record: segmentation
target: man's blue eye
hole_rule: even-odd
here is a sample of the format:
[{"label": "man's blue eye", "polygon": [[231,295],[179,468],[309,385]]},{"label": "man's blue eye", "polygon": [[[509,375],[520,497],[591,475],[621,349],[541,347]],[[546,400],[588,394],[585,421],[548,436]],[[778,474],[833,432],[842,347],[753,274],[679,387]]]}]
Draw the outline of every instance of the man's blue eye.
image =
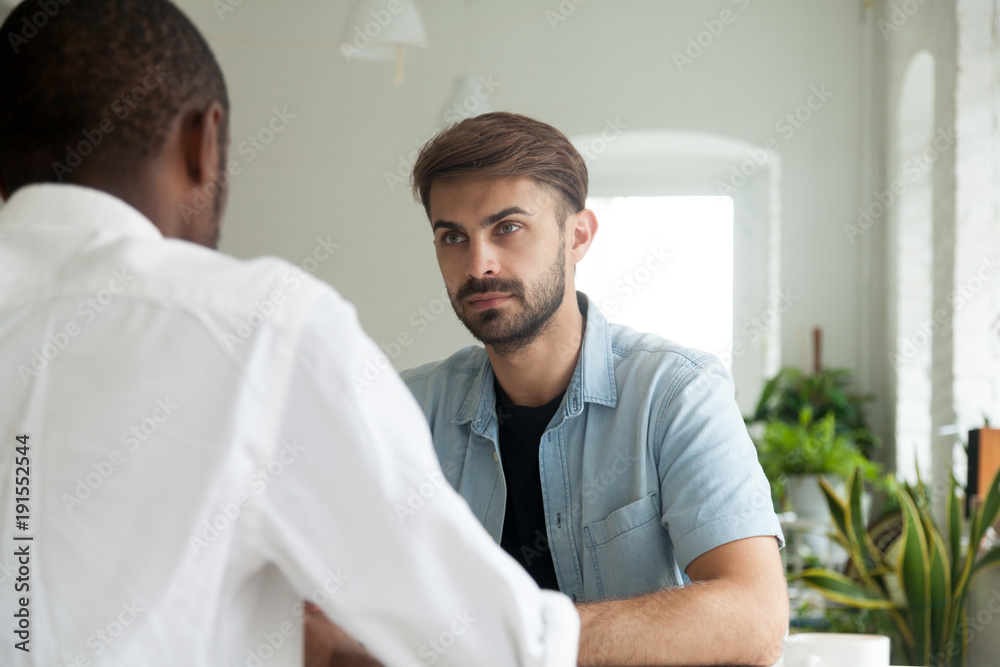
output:
[{"label": "man's blue eye", "polygon": [[500,226],[499,231],[503,234],[510,233],[515,230],[519,228],[516,224],[510,223],[505,223]]},{"label": "man's blue eye", "polygon": [[461,241],[461,236],[457,234],[453,233],[446,233],[442,238],[442,242],[446,244],[453,244]]}]

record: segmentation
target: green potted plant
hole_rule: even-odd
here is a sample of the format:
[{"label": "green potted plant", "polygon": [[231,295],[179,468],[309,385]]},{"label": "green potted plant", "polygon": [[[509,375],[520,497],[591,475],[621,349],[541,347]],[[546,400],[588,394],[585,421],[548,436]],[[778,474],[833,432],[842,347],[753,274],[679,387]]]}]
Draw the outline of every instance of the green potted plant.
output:
[{"label": "green potted plant", "polygon": [[874,481],[878,478],[879,466],[867,459],[852,439],[838,431],[835,413],[830,412],[815,422],[811,406],[805,405],[800,410],[795,423],[774,419],[766,423],[762,436],[757,439],[758,456],[763,469],[771,484],[773,497],[781,509],[795,511],[800,518],[826,519],[828,510],[818,482],[822,476],[835,486],[841,486],[855,470],[860,470],[865,477]]},{"label": "green potted plant", "polygon": [[874,400],[874,395],[854,392],[849,389],[853,383],[851,371],[845,368],[822,368],[810,375],[797,368],[785,367],[766,383],[754,412],[748,419],[747,423],[781,421],[791,424],[798,423],[803,409],[810,408],[814,417],[820,419],[832,414],[837,434],[854,441],[866,458],[871,458],[874,449],[880,444],[880,440],[868,427],[864,412],[864,406]]},{"label": "green potted plant", "polygon": [[849,607],[882,611],[891,617],[895,631],[894,642],[908,664],[959,667],[964,665],[968,649],[969,627],[966,616],[966,603],[972,583],[985,571],[1000,564],[1000,545],[980,554],[980,547],[989,527],[1000,517],[1000,472],[994,477],[983,502],[970,513],[968,548],[963,548],[964,519],[956,484],[952,479],[947,497],[946,526],[940,531],[932,518],[923,483],[912,486],[898,483],[890,477],[889,483],[900,505],[899,519],[900,527],[894,542],[878,544],[866,528],[861,507],[863,481],[861,471],[856,471],[849,481],[843,499],[825,482],[821,485],[835,524],[835,538],[849,553],[851,577],[836,571],[818,568],[806,570],[797,577],[821,592],[826,598]]}]

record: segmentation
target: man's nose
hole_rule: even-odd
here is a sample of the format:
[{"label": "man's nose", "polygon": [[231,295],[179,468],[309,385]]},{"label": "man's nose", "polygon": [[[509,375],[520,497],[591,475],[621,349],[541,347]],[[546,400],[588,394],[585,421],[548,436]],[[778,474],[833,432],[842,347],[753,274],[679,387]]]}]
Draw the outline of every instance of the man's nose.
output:
[{"label": "man's nose", "polygon": [[496,248],[487,241],[474,240],[470,242],[470,248],[467,260],[466,272],[468,276],[478,279],[488,276],[492,277],[498,275],[500,268]]}]

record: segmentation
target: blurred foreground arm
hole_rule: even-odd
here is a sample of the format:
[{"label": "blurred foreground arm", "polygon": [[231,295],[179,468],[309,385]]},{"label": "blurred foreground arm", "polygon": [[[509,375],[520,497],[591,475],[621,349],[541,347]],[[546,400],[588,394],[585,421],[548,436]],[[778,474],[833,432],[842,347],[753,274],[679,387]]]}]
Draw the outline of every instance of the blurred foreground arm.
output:
[{"label": "blurred foreground arm", "polygon": [[[523,569],[494,543],[464,502],[444,479],[431,443],[426,419],[382,352],[362,333],[353,308],[330,292],[312,308],[294,362],[281,436],[297,443],[298,455],[259,497],[267,553],[303,597],[313,599],[331,621],[362,643],[377,659],[389,665],[425,664],[452,665],[498,664],[534,666],[575,665],[580,618],[566,595],[540,590]],[[321,585],[326,592],[321,598],[310,595]]]}]

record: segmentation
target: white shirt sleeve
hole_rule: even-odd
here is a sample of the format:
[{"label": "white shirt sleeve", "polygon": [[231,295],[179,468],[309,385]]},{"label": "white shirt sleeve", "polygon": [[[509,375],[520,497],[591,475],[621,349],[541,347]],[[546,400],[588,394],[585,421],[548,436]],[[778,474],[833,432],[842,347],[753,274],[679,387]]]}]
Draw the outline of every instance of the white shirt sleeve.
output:
[{"label": "white shirt sleeve", "polygon": [[280,437],[291,444],[283,474],[273,479],[259,500],[261,547],[303,597],[313,597],[329,618],[353,635],[386,665],[576,665],[580,619],[572,603],[563,594],[540,590],[527,573],[490,538],[459,495],[446,483],[433,450],[427,423],[411,395],[384,356],[360,328],[354,309],[331,292],[311,313],[298,346]]}]

